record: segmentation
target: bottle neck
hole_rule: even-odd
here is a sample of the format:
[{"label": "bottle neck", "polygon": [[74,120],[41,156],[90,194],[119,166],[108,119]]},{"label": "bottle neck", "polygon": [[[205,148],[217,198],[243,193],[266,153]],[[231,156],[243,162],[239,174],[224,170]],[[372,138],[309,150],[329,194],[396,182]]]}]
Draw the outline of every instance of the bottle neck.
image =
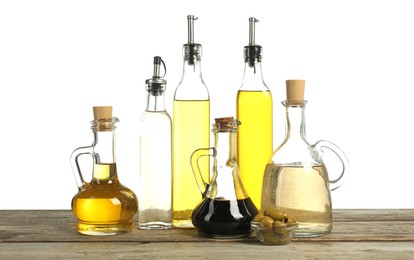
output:
[{"label": "bottle neck", "polygon": [[116,163],[115,156],[115,127],[114,125],[112,131],[98,131],[94,130],[93,156],[94,164],[93,177],[94,181],[105,181],[110,180],[117,179]]},{"label": "bottle neck", "polygon": [[286,141],[295,142],[303,142],[307,143],[306,136],[306,130],[305,113],[306,101],[298,101],[293,103],[290,101],[284,101],[283,103],[286,108]]},{"label": "bottle neck", "polygon": [[201,78],[202,80],[201,67],[201,61],[200,57],[198,57],[194,56],[192,59],[188,59],[188,57],[186,57],[184,58],[183,69],[183,81],[184,79]]},{"label": "bottle neck", "polygon": [[266,85],[263,80],[261,62],[255,60],[253,63],[245,62],[245,64],[243,80],[242,86],[244,87],[253,88],[258,88],[262,86],[266,86]]},{"label": "bottle neck", "polygon": [[158,91],[148,91],[147,100],[147,106],[146,111],[155,112],[161,112],[165,111],[165,104],[164,91],[160,90]]},{"label": "bottle neck", "polygon": [[237,131],[226,132],[222,132],[218,131],[219,132],[215,132],[215,142],[214,147],[216,148],[217,154],[217,166],[228,166],[233,167],[236,165],[237,161]]}]

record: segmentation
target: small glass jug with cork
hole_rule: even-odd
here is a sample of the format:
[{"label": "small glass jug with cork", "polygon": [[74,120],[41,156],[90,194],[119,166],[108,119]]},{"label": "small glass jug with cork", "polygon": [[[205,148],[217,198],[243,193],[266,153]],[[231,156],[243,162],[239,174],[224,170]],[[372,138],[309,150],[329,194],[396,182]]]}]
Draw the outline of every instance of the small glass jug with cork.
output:
[{"label": "small glass jug with cork", "polygon": [[[80,234],[101,236],[122,234],[131,231],[133,227],[133,217],[138,208],[138,203],[137,198],[133,191],[121,184],[118,178],[115,157],[115,123],[119,122],[118,118],[112,116],[112,107],[108,106],[102,107],[93,107],[94,119],[91,123],[91,128],[94,135],[92,146],[81,147],[77,148],[71,155],[71,164],[78,185],[79,191],[72,199],[72,210],[78,221],[77,226],[77,230]],[[92,181],[88,182],[85,181],[78,160],[80,155],[92,155],[93,161],[93,174]]]},{"label": "small glass jug with cork", "polygon": [[[239,174],[237,162],[237,153],[236,149],[237,133],[238,126],[240,122],[232,117],[216,118],[212,131],[214,135],[214,147],[197,149],[191,156],[191,163],[195,178],[203,198],[200,203],[196,206],[192,213],[192,222],[199,233],[205,236],[214,238],[227,239],[244,237],[250,234],[250,223],[253,218],[258,212],[256,208],[243,186]],[[213,163],[212,172],[210,175],[211,182],[207,183],[203,178],[203,174],[200,169],[199,159],[204,156],[209,156],[213,157]]]},{"label": "small glass jug with cork", "polygon": [[[345,155],[337,146],[330,142],[322,140],[312,145],[306,140],[305,108],[307,102],[304,98],[305,80],[286,80],[287,99],[281,103],[286,107],[286,136],[284,141],[274,152],[266,167],[263,181],[262,200],[262,209],[275,207],[280,208],[298,220],[298,228],[295,232],[294,237],[310,237],[321,236],[330,233],[332,229],[332,205],[330,191],[334,190],[342,184],[343,178],[348,168],[348,161]],[[326,166],[322,159],[325,148],[337,155],[342,165],[342,171],[337,179],[330,181]]]}]

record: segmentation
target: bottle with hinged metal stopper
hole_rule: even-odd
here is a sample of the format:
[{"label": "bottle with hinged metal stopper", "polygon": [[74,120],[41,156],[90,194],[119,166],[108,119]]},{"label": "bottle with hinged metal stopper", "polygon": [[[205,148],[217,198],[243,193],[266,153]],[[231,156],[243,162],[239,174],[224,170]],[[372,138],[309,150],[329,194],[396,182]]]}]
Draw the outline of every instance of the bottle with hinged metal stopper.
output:
[{"label": "bottle with hinged metal stopper", "polygon": [[[192,228],[191,215],[193,209],[201,199],[201,197],[194,179],[189,159],[193,151],[199,147],[208,147],[210,139],[210,100],[208,90],[204,83],[201,72],[201,62],[202,46],[194,42],[194,22],[198,18],[192,15],[187,16],[188,24],[188,43],[183,45],[183,52],[184,58],[182,79],[175,91],[173,109],[173,184],[172,221],[174,227],[185,228]],[[200,161],[200,167],[204,169],[205,179],[208,179],[209,159],[203,157]]]},{"label": "bottle with hinged metal stopper", "polygon": [[138,217],[138,224],[140,229],[167,229],[171,228],[171,209],[172,165],[172,126],[171,119],[165,108],[165,104],[164,95],[166,88],[167,81],[160,74],[160,65],[163,64],[166,73],[166,67],[161,57],[156,56],[154,59],[154,65],[153,78],[146,80],[147,100],[147,108],[143,113],[140,120],[140,174],[138,195],[140,199],[140,205]]},{"label": "bottle with hinged metal stopper", "polygon": [[261,199],[263,175],[266,164],[273,151],[273,110],[272,95],[269,89],[263,80],[261,63],[262,59],[262,46],[255,44],[255,24],[259,21],[252,16],[249,20],[249,45],[244,47],[244,57],[245,65],[243,83],[237,94],[237,117],[241,122],[239,129],[237,144],[238,148],[238,162],[240,169],[240,176],[245,187],[252,200],[259,210],[261,207]]}]

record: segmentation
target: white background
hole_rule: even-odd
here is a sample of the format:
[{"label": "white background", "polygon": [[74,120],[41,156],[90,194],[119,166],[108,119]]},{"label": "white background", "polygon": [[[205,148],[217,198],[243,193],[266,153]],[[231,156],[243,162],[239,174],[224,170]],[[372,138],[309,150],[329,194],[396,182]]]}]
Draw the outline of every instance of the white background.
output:
[{"label": "white background", "polygon": [[274,106],[274,148],[283,140],[285,116],[281,101],[285,99],[285,80],[295,78],[306,79],[307,119],[307,136],[311,143],[323,138],[333,141],[345,151],[350,161],[351,171],[344,185],[332,193],[334,208],[414,208],[414,171],[412,166],[414,141],[412,105],[414,62],[414,7],[410,1],[260,1],[167,1],[0,1],[0,112],[2,124],[0,131],[0,209],[69,209],[71,200],[77,189],[69,161],[70,154],[77,147],[91,144],[92,138],[89,122],[92,118],[92,105],[114,105],[114,115],[120,118],[117,134],[117,162],[120,181],[137,193],[139,161],[138,120],[146,105],[145,80],[151,77],[153,56],[162,56],[167,66],[167,84],[166,104],[171,115],[173,95],[182,75],[182,46],[187,40],[187,14],[194,14],[200,18],[195,24],[195,41],[203,45],[202,69],[205,82],[209,89],[212,109],[210,118],[234,115],[236,93],[241,84],[244,66],[242,48],[248,44],[248,17],[257,17],[260,21],[256,27],[256,43],[263,46],[263,77],[273,94]]}]

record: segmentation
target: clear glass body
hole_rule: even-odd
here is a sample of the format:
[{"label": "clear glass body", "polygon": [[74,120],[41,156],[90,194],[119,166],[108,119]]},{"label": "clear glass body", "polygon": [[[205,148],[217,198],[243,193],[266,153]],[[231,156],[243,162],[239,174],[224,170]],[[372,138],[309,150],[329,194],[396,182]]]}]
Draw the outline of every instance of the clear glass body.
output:
[{"label": "clear glass body", "polygon": [[[183,228],[192,228],[191,215],[193,209],[201,199],[199,191],[193,175],[190,163],[190,157],[193,151],[200,147],[209,147],[210,133],[210,103],[208,91],[202,79],[200,54],[194,54],[192,57],[187,55],[187,49],[191,47],[185,45],[184,66],[182,79],[175,92],[173,108],[173,167],[172,210],[172,221],[174,227]],[[208,157],[200,159],[200,166],[204,171],[205,179],[208,180],[209,159]]]},{"label": "clear glass body", "polygon": [[[338,187],[330,186],[330,183],[335,184],[343,175],[347,161],[345,157],[341,157],[342,152],[334,145],[326,141],[320,141],[315,145],[310,145],[306,138],[305,109],[306,101],[301,100],[299,101],[287,101],[283,102],[286,108],[286,136],[284,141],[275,151],[271,159],[267,165],[263,180],[262,209],[277,207],[282,209],[297,219],[298,223],[298,228],[295,232],[294,237],[310,237],[319,236],[330,233],[332,229],[332,207],[330,191]],[[317,150],[321,146],[326,147],[336,152],[344,164],[344,170],[341,176],[336,181],[330,181],[328,177],[328,173],[324,163],[320,155]]]},{"label": "clear glass body", "polygon": [[238,150],[238,162],[240,169],[240,176],[245,188],[257,208],[261,209],[261,200],[263,176],[266,165],[273,152],[273,109],[272,96],[270,91],[263,81],[262,76],[261,63],[256,60],[253,67],[246,61],[242,88],[239,89],[237,96],[237,119],[241,121],[237,142]]},{"label": "clear glass body", "polygon": [[[133,227],[133,217],[137,210],[138,206],[138,201],[136,196],[133,191],[121,184],[118,178],[114,151],[115,145],[115,124],[119,120],[116,118],[96,120],[92,122],[92,129],[94,134],[94,138],[92,146],[78,148],[72,154],[71,159],[72,167],[78,182],[79,192],[72,198],[72,210],[78,221],[77,230],[80,234],[101,236],[121,234],[131,231]],[[92,181],[85,182],[81,173],[78,161],[78,157],[85,154],[92,155],[94,163]]]},{"label": "clear glass body", "polygon": [[140,200],[138,219],[139,228],[144,229],[169,229],[172,225],[171,205],[172,201],[172,127],[171,118],[165,109],[164,90],[148,91],[148,98],[146,111],[143,112],[140,121],[140,168],[139,191],[138,196]]},{"label": "clear glass body", "polygon": [[[238,121],[236,120],[230,128],[224,129],[219,126],[219,124],[215,124],[213,129],[214,137],[214,147],[197,149],[193,154],[191,161],[194,174],[200,189],[201,193],[204,197],[192,213],[192,222],[200,234],[210,237],[219,238],[235,238],[247,236],[250,232],[250,223],[252,219],[258,212],[255,206],[244,189],[238,171],[236,147]],[[198,160],[205,156],[213,156],[213,162],[211,182],[206,182],[199,167]]]}]

